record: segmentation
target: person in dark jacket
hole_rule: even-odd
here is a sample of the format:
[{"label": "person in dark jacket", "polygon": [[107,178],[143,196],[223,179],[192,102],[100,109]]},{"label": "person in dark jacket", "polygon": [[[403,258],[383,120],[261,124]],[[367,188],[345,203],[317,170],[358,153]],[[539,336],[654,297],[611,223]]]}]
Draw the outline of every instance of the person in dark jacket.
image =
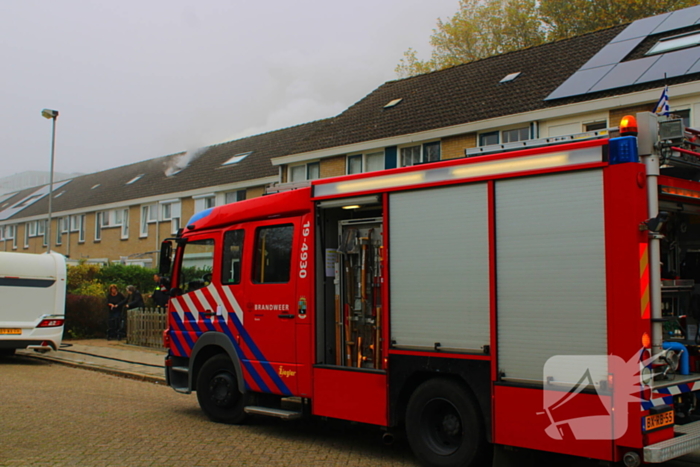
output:
[{"label": "person in dark jacket", "polygon": [[123,302],[125,299],[124,295],[120,292],[115,284],[111,284],[109,287],[109,292],[107,296],[108,310],[108,322],[107,339],[109,340],[120,337],[119,333],[122,326],[122,316]]},{"label": "person in dark jacket", "polygon": [[127,288],[128,295],[122,303],[126,309],[134,309],[146,307],[141,293],[133,285],[129,285]]},{"label": "person in dark jacket", "polygon": [[162,308],[166,307],[169,297],[169,282],[166,277],[156,274],[152,277],[155,283],[155,289],[153,293],[150,297],[153,301],[156,306]]}]

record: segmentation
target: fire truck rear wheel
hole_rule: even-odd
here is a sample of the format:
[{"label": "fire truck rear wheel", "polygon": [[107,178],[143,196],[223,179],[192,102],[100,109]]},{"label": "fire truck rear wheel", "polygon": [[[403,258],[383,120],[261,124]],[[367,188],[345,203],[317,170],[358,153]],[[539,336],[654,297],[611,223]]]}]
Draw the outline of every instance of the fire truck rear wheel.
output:
[{"label": "fire truck rear wheel", "polygon": [[233,364],[227,355],[219,354],[206,361],[200,370],[197,380],[197,396],[199,404],[204,413],[212,420],[220,423],[237,424],[243,422],[246,415],[244,411],[246,398],[239,390],[235,369]]},{"label": "fire truck rear wheel", "polygon": [[491,450],[486,440],[484,425],[476,404],[464,386],[454,381],[440,378],[430,380],[420,385],[412,395],[407,406],[406,419],[406,432],[411,447],[415,455],[424,465],[440,467],[489,465],[488,460]]}]

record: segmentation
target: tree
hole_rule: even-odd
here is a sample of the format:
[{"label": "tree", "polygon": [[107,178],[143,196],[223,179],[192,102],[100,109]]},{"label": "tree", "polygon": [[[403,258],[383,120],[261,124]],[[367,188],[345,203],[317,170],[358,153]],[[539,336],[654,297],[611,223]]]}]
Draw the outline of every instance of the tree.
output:
[{"label": "tree", "polygon": [[548,40],[556,40],[574,36],[597,30],[631,22],[643,18],[695,5],[698,0],[540,0],[540,19],[547,25],[548,35]]},{"label": "tree", "polygon": [[401,78],[429,72],[507,52],[538,45],[546,41],[557,40],[633,21],[638,19],[691,6],[698,0],[460,0],[458,13],[445,22],[439,19],[430,40],[433,50],[430,60],[420,61],[414,48],[407,49],[395,70]]}]

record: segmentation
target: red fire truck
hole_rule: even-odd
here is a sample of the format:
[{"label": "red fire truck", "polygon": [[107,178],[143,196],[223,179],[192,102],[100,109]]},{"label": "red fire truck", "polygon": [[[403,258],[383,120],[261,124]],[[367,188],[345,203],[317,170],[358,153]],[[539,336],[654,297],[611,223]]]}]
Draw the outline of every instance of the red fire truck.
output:
[{"label": "red fire truck", "polygon": [[[640,130],[637,138],[634,117],[623,118],[619,136],[605,132],[517,143],[518,147],[468,149],[464,158],[375,172],[312,181],[308,186],[209,209],[195,215],[175,238],[164,241],[160,268],[173,274],[165,340],[167,381],[177,392],[196,392],[201,409],[215,422],[240,423],[251,413],[290,418],[309,415],[373,424],[392,430],[404,426],[412,449],[423,464],[438,466],[485,465],[493,444],[541,450],[636,465],[662,462],[700,448],[700,413],[696,396],[700,386],[700,290],[700,157],[681,122],[638,113]],[[210,271],[202,277],[185,279],[193,267]]]}]

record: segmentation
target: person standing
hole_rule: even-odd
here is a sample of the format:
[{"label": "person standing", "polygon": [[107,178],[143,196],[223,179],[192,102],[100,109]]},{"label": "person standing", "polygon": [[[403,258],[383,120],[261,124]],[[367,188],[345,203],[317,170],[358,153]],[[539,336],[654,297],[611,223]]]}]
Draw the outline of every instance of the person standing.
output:
[{"label": "person standing", "polygon": [[120,292],[115,284],[111,284],[109,287],[109,292],[107,296],[108,312],[108,321],[107,340],[110,340],[114,338],[119,338],[119,331],[121,327],[123,303],[125,299],[124,295]]},{"label": "person standing", "polygon": [[145,303],[141,294],[135,286],[129,285],[127,288],[127,292],[128,294],[126,298],[122,303],[126,309],[139,309],[145,307]]},{"label": "person standing", "polygon": [[161,308],[165,308],[168,302],[169,296],[169,282],[166,277],[156,274],[152,277],[155,283],[155,288],[154,292],[150,296],[154,302],[155,306]]}]

